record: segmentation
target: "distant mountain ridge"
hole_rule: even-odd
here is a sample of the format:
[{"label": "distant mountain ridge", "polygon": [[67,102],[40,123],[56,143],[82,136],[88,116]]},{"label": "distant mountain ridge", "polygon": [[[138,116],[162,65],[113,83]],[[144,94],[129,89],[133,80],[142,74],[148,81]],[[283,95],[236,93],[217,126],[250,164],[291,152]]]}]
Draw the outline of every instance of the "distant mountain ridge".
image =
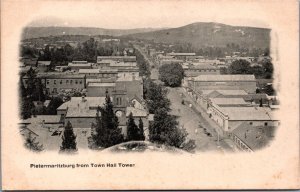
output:
[{"label": "distant mountain ridge", "polygon": [[34,38],[51,36],[68,35],[92,35],[90,36],[99,35],[119,36],[126,35],[136,33],[138,33],[149,32],[157,30],[164,29],[166,28],[147,28],[125,29],[106,29],[102,28],[86,27],[61,27],[52,26],[48,27],[25,27],[23,30],[22,39],[29,39]]},{"label": "distant mountain ridge", "polygon": [[270,46],[270,29],[264,28],[233,26],[217,23],[209,22],[211,23],[201,22],[197,22],[184,26],[176,28],[172,28],[160,30],[149,32],[139,33],[126,35],[126,37],[129,37],[141,39],[152,40],[156,42],[175,43],[191,43],[195,47],[211,46],[222,47],[228,45],[226,44],[234,43],[247,48],[255,47],[258,48],[265,48]]}]

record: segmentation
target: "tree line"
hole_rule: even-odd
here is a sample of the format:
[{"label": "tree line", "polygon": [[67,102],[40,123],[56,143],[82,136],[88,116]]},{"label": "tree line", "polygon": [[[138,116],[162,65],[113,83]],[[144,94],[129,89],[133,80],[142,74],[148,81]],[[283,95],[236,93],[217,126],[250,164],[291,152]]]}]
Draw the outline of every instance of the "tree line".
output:
[{"label": "tree line", "polygon": [[224,74],[254,74],[257,79],[272,79],[274,70],[273,65],[270,60],[264,60],[260,63],[257,65],[251,66],[250,62],[247,61],[242,59],[240,59],[232,62],[227,69],[224,69],[224,68],[220,71]]},{"label": "tree line", "polygon": [[[61,65],[65,65],[75,60],[82,60],[95,63],[97,59],[97,56],[101,56],[124,55],[124,49],[130,45],[126,42],[121,41],[119,43],[99,42],[94,39],[95,38],[90,38],[90,39],[81,43],[78,43],[77,47],[73,47],[68,43],[63,46],[59,47],[53,47],[49,44],[45,46],[44,50],[39,50],[33,47],[21,46],[21,57],[38,58],[39,61],[51,61],[51,70],[54,66]],[[134,53],[126,52],[128,56],[129,55],[134,55]]]}]

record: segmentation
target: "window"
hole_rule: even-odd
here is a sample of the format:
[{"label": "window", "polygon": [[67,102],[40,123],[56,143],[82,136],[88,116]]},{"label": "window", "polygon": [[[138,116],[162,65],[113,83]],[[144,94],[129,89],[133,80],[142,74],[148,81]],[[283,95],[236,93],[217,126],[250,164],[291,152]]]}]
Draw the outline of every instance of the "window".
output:
[{"label": "window", "polygon": [[253,125],[253,122],[251,122],[248,124]]},{"label": "window", "polygon": [[79,81],[79,84],[82,84],[82,81]]},{"label": "window", "polygon": [[47,80],[47,84],[49,84],[49,80]]},{"label": "window", "polygon": [[56,84],[56,80],[54,80],[54,84]]},{"label": "window", "polygon": [[69,80],[66,80],[66,84],[69,83]]},{"label": "window", "polygon": [[60,84],[62,84],[62,80],[61,79]]},{"label": "window", "polygon": [[72,82],[74,81],[70,80],[70,84],[74,83]]},{"label": "window", "polygon": [[57,88],[53,88],[52,94],[53,93],[57,93]]},{"label": "window", "polygon": [[263,124],[266,126],[268,126],[268,123],[266,122]]},{"label": "window", "polygon": [[78,84],[78,81],[76,79],[75,84]]}]

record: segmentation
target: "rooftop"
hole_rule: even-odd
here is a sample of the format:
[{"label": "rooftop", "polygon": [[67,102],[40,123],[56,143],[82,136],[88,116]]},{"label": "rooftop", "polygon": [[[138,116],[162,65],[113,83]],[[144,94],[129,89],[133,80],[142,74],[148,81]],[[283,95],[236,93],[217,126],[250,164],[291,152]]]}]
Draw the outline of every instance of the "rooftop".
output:
[{"label": "rooftop", "polygon": [[193,77],[194,81],[255,81],[255,79],[254,75],[200,75],[194,78]]},{"label": "rooftop", "polygon": [[116,73],[119,71],[116,69],[79,69],[78,73],[81,74],[91,74],[89,73],[94,74],[109,73]]},{"label": "rooftop", "polygon": [[100,69],[79,69],[79,72],[77,73],[81,74],[92,73],[100,73]]},{"label": "rooftop", "polygon": [[246,91],[242,90],[216,90],[217,92],[223,95],[248,95],[248,93]]},{"label": "rooftop", "polygon": [[227,114],[229,118],[229,120],[243,121],[254,120],[252,121],[258,120],[263,121],[267,121],[278,120],[273,117],[273,114],[269,108],[259,107],[218,107],[219,110],[222,111],[223,114]]},{"label": "rooftop", "polygon": [[141,77],[137,76],[129,75],[124,75],[126,76],[122,75],[120,77],[119,75],[116,81],[135,81],[133,80],[137,81],[141,81],[142,80]]},{"label": "rooftop", "polygon": [[51,61],[38,61],[38,65],[50,65]]},{"label": "rooftop", "polygon": [[136,61],[136,56],[97,56],[97,62],[101,61],[102,60],[116,60],[131,61]]},{"label": "rooftop", "polygon": [[68,109],[66,117],[95,117],[96,115],[96,110],[98,106],[103,106],[105,102],[105,97],[83,97],[85,98],[79,97],[72,97],[70,101],[63,104],[65,106],[60,106],[59,109],[65,108],[67,106]]},{"label": "rooftop", "polygon": [[110,65],[112,67],[136,67],[137,65],[137,63],[135,62],[111,62]]},{"label": "rooftop", "polygon": [[116,81],[116,77],[111,77],[113,78],[109,78],[103,79],[104,78],[101,79],[97,78],[99,79],[95,78],[90,78],[86,79],[86,84],[91,83],[112,83]]},{"label": "rooftop", "polygon": [[132,107],[127,107],[126,110],[126,116],[127,118],[130,114],[131,112],[133,116],[134,117],[146,117],[148,115],[146,110],[143,110]]},{"label": "rooftop", "polygon": [[92,65],[92,63],[68,63],[68,66],[71,67],[91,67]]},{"label": "rooftop", "polygon": [[258,94],[248,94],[242,97],[247,101],[254,100],[264,99],[263,100],[269,99],[267,97],[267,94],[263,94],[262,93]]},{"label": "rooftop", "polygon": [[245,102],[245,100],[241,98],[213,98],[209,99],[212,100],[210,101],[218,105],[246,105],[250,103]]},{"label": "rooftop", "polygon": [[30,123],[32,124],[37,123],[41,123],[43,122],[47,124],[56,124],[60,123],[61,117],[60,115],[37,115],[36,117],[32,117],[28,119],[20,121],[22,122],[20,123],[26,124]]},{"label": "rooftop", "polygon": [[193,65],[189,66],[189,69],[218,69],[218,68],[212,65],[208,64],[203,64],[199,65]]},{"label": "rooftop", "polygon": [[83,64],[88,62],[86,61],[72,61],[73,64],[76,64],[74,63],[79,64]]},{"label": "rooftop", "polygon": [[240,139],[249,147],[254,151],[258,149],[260,149],[268,145],[271,139],[272,140],[273,139],[275,130],[275,127],[271,126],[254,126],[250,125],[247,123],[243,123],[234,130],[231,132],[235,135]]},{"label": "rooftop", "polygon": [[195,53],[177,53],[171,52],[173,53],[168,53],[168,55],[175,56],[194,56],[197,54]]},{"label": "rooftop", "polygon": [[91,82],[86,86],[91,87],[115,87],[115,83],[111,83],[99,82]]}]

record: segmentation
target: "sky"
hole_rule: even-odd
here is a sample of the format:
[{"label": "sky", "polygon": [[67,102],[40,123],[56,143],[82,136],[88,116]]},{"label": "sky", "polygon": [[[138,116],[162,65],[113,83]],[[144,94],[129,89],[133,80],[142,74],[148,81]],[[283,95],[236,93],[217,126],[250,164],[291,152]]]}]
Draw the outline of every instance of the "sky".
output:
[{"label": "sky", "polygon": [[[107,1],[109,0],[99,1],[64,1],[63,2],[55,1],[55,7],[52,1],[47,1],[35,11],[35,17],[32,17],[29,26],[59,26],[82,27],[95,27],[111,29],[153,28],[167,28],[178,27],[197,22],[215,22],[238,26],[267,27],[269,26],[260,18],[264,18],[262,7],[258,7],[254,4],[245,5],[241,7],[236,3],[226,3],[222,0],[216,1],[175,1],[171,0],[161,1],[138,1],[134,0],[124,1]],[[261,19],[255,19],[256,16]]]}]

